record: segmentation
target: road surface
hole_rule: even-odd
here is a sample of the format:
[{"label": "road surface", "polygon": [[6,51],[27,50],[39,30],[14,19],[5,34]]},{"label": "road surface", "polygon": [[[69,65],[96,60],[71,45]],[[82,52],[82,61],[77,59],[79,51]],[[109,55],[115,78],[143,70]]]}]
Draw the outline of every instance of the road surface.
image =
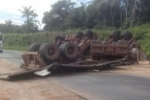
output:
[{"label": "road surface", "polygon": [[[119,74],[120,73],[111,73],[111,71],[106,71],[104,72],[91,72],[81,73],[67,74],[67,72],[64,76],[64,74],[52,76],[44,77],[45,80],[50,80],[59,85],[63,87],[88,99],[89,100],[150,100],[150,78],[145,78],[136,76]],[[22,61],[22,60],[18,58],[22,58],[21,57],[22,52],[16,51],[12,51],[4,50],[4,51],[1,55],[0,53],[0,58],[3,58],[19,66]]]}]

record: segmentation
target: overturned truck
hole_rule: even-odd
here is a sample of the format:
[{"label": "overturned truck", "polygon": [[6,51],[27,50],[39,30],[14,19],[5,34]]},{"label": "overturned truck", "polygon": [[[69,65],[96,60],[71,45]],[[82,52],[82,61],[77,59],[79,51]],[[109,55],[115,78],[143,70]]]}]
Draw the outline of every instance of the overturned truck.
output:
[{"label": "overturned truck", "polygon": [[49,42],[41,44],[39,43],[35,43],[30,45],[27,52],[25,52],[22,56],[24,63],[19,67],[27,70],[25,71],[20,73],[6,74],[4,76],[0,76],[1,77],[9,78],[17,75],[31,73],[35,72],[33,73],[43,76],[50,74],[59,69],[64,69],[66,70],[70,68],[76,70],[83,69],[81,70],[94,69],[100,69],[108,65],[112,65],[131,64],[138,63],[140,60],[143,61],[147,60],[146,55],[143,51],[139,44],[138,43],[137,44],[135,39],[129,31],[124,31],[121,35],[119,31],[115,31],[110,34],[109,37],[108,41],[102,41],[98,40],[98,38],[97,34],[92,32],[93,31],[87,30],[84,34],[81,32],[76,33],[78,34],[62,36],[60,35],[56,36],[53,42]]}]

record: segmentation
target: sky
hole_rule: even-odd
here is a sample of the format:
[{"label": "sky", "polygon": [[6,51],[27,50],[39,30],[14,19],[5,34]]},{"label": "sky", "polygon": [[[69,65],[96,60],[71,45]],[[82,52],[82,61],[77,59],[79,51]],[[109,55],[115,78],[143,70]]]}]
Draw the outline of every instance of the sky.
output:
[{"label": "sky", "polygon": [[[5,20],[10,20],[14,23],[12,24],[20,25],[24,23],[25,19],[26,18],[22,18],[22,15],[20,11],[17,10],[19,9],[23,9],[21,8],[25,6],[27,7],[32,6],[33,9],[35,9],[35,11],[38,15],[38,17],[36,19],[40,21],[41,24],[41,22],[43,17],[43,13],[47,11],[50,11],[51,7],[51,5],[52,5],[58,1],[59,0],[0,0],[0,23],[5,23]],[[75,2],[83,1],[81,0],[73,0],[71,1],[77,1]],[[90,1],[88,0],[83,0],[85,2]]]}]

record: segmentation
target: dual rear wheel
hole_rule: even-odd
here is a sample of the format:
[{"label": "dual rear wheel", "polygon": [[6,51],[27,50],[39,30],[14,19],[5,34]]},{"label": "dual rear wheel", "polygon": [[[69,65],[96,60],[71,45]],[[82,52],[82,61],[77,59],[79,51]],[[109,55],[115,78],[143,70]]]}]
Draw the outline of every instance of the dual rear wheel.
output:
[{"label": "dual rear wheel", "polygon": [[62,44],[62,45],[59,46],[59,45],[55,43],[51,43],[50,42],[46,43],[42,44],[42,45],[38,43],[34,43],[29,46],[28,51],[40,52],[38,53],[41,54],[41,57],[46,60],[51,61],[55,61],[59,59],[60,57],[60,56],[65,59],[69,59],[71,60],[76,59],[79,53],[79,51],[78,47],[75,43],[71,42],[67,42]]},{"label": "dual rear wheel", "polygon": [[67,43],[63,43],[60,47],[61,56],[66,59],[72,59],[70,60],[77,58],[77,57],[79,53],[79,49],[77,45],[75,43],[71,42],[65,42]]},{"label": "dual rear wheel", "polygon": [[122,41],[122,39],[125,40],[129,41],[132,37],[133,37],[131,32],[127,31],[125,31],[120,34],[120,32],[119,31],[115,31],[113,32],[109,35],[109,39],[112,39],[113,37],[114,41],[117,41],[121,39]]}]

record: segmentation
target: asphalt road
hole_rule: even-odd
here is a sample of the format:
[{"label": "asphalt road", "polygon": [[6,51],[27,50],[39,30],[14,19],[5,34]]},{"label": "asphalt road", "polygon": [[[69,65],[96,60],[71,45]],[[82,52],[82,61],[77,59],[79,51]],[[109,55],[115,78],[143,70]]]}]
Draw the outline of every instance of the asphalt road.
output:
[{"label": "asphalt road", "polygon": [[9,61],[10,62],[14,63],[15,65],[19,66],[23,61],[21,57],[21,56],[23,53],[24,52],[17,51],[3,50],[3,53],[0,53],[0,58],[3,58]]},{"label": "asphalt road", "polygon": [[[58,75],[45,77],[46,80],[50,80],[59,85],[86,98],[89,100],[150,100],[150,79],[146,78],[139,77],[126,75],[112,73],[108,71],[109,72],[99,72],[93,73],[95,72],[85,73],[79,73]],[[22,61],[22,60],[18,58],[22,58],[21,57],[22,52],[14,51],[10,51],[4,50],[4,51],[1,55],[0,53],[0,58],[3,58],[19,66]]]}]

